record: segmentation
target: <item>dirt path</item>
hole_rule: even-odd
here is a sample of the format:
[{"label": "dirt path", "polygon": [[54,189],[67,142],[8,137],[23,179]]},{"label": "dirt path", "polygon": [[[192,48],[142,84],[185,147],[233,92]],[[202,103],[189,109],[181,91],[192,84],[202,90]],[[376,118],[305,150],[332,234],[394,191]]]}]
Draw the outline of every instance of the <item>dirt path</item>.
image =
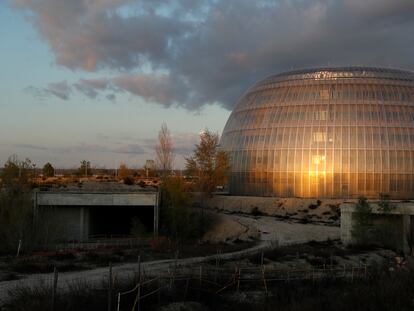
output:
[{"label": "dirt path", "polygon": [[[260,233],[261,242],[257,245],[248,249],[234,252],[208,256],[179,259],[176,264],[179,266],[197,264],[214,260],[219,256],[223,260],[235,259],[258,253],[264,250],[278,246],[304,243],[311,240],[322,241],[329,238],[334,239],[339,237],[339,228],[316,225],[291,223],[277,220],[271,217],[263,217],[257,218],[231,215],[231,217],[236,217],[236,221],[247,227],[252,226],[256,226]],[[65,289],[72,283],[83,281],[95,284],[106,284],[109,272],[109,268],[105,267],[86,271],[70,272],[60,273],[58,285],[60,290]],[[36,274],[28,275],[23,278],[18,280],[6,281],[0,282],[0,302],[8,297],[8,290],[22,285],[34,287],[39,286],[39,284],[52,285],[53,279],[53,273],[46,274]],[[167,272],[175,263],[173,259],[144,262],[141,264],[142,270],[149,275],[156,275]],[[117,280],[126,279],[134,276],[138,271],[138,263],[128,263],[119,265],[113,267],[113,275]],[[273,243],[276,239],[277,243]]]}]

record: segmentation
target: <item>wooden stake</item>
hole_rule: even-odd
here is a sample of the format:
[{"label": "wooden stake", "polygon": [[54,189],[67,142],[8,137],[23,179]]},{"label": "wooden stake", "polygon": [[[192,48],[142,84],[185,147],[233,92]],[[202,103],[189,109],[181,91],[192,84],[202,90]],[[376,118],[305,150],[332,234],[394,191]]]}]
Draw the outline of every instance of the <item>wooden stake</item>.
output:
[{"label": "wooden stake", "polygon": [[141,281],[141,256],[139,253],[138,258],[138,283],[142,282]]},{"label": "wooden stake", "polygon": [[264,261],[264,254],[262,250],[261,255],[261,265],[263,269]]},{"label": "wooden stake", "polygon": [[120,301],[121,293],[118,293],[117,306],[117,311],[120,311]]},{"label": "wooden stake", "polygon": [[52,303],[51,310],[54,311],[55,309],[56,296],[57,288],[58,276],[58,272],[56,267],[54,267],[53,278],[52,296]]},{"label": "wooden stake", "polygon": [[112,292],[113,288],[112,273],[112,265],[113,264],[109,263],[109,270],[108,287],[108,311],[111,311],[112,307]]},{"label": "wooden stake", "polygon": [[187,277],[186,284],[184,295],[184,303],[186,300],[187,295],[189,284],[189,280]]},{"label": "wooden stake", "polygon": [[265,276],[265,267],[262,267],[262,277],[264,285],[264,289],[265,289],[266,296],[268,295],[268,291],[267,284]]},{"label": "wooden stake", "polygon": [[238,268],[237,277],[237,292],[239,292],[240,284],[241,270],[242,269]]}]

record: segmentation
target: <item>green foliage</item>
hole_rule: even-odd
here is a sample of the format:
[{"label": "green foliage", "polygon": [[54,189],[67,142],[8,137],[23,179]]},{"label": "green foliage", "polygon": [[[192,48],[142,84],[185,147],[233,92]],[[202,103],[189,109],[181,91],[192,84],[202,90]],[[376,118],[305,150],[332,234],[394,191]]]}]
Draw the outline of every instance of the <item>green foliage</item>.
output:
[{"label": "green foliage", "polygon": [[361,244],[363,245],[371,243],[373,236],[373,223],[372,208],[365,197],[359,197],[354,216],[354,220],[355,222],[352,229],[352,234],[357,244]]},{"label": "green foliage", "polygon": [[15,252],[21,239],[25,246],[31,244],[33,238],[32,229],[32,212],[31,185],[29,178],[30,169],[34,167],[31,161],[27,159],[20,161],[17,156],[13,155],[6,161],[1,177],[2,181],[0,193],[0,251],[5,252]]},{"label": "green foliage", "polygon": [[392,216],[388,215],[395,209],[395,205],[391,204],[389,195],[381,193],[380,196],[380,200],[378,204],[378,209],[382,214],[375,217],[377,221],[375,228],[375,236],[377,240],[381,243],[381,245],[390,247],[395,246],[395,242],[398,240],[397,236],[398,232],[392,222]]},{"label": "green foliage", "polygon": [[390,203],[390,197],[388,194],[380,193],[380,200],[378,206],[379,204],[379,210],[384,213],[387,214],[391,212],[391,211],[395,209],[395,206]]},{"label": "green foliage", "polygon": [[161,212],[161,216],[166,233],[178,240],[187,238],[193,235],[194,224],[192,223],[191,212],[189,206],[188,207],[190,198],[186,188],[185,182],[182,178],[173,176],[164,177],[161,189],[162,201]]},{"label": "green foliage", "polygon": [[35,164],[34,165],[30,159],[26,159],[23,161],[19,160],[19,158],[15,155],[10,156],[4,165],[4,167],[1,176],[1,183],[0,185],[3,190],[7,192],[17,193],[26,191],[30,190],[31,185],[29,181],[30,174],[30,170],[34,168]]},{"label": "green foliage", "polygon": [[377,245],[395,248],[400,246],[399,244],[398,231],[395,226],[392,215],[389,215],[395,207],[389,201],[389,196],[381,193],[378,205],[378,210],[381,214],[374,214],[372,208],[365,197],[360,197],[356,206],[356,211],[354,215],[354,220],[355,222],[352,229],[352,235],[357,245]]},{"label": "green foliage", "polygon": [[190,200],[191,198],[185,181],[182,177],[172,176],[164,177],[161,187],[161,214],[162,230],[172,238],[180,242],[190,239],[199,238],[211,227],[215,220],[212,214],[205,214],[203,209],[194,209],[190,207]]},{"label": "green foliage", "polygon": [[209,196],[215,191],[217,186],[227,184],[228,172],[230,168],[229,159],[227,153],[219,149],[219,138],[218,134],[213,133],[206,129],[200,136],[200,143],[196,147],[193,154],[190,158],[186,158],[186,166],[187,174],[189,175],[198,177],[197,187],[199,191],[208,195]]},{"label": "green foliage", "polygon": [[257,206],[253,207],[252,207],[251,211],[251,215],[255,216],[259,216],[263,215],[263,214]]},{"label": "green foliage", "polygon": [[30,246],[33,238],[32,231],[32,203],[30,193],[18,193],[14,192],[12,193],[2,192],[0,195],[0,252],[13,253],[16,251],[20,239],[24,244],[24,248]]},{"label": "green foliage", "polygon": [[55,174],[55,170],[51,163],[47,162],[49,163],[46,163],[43,167],[42,171],[44,176],[47,177],[53,177]]}]

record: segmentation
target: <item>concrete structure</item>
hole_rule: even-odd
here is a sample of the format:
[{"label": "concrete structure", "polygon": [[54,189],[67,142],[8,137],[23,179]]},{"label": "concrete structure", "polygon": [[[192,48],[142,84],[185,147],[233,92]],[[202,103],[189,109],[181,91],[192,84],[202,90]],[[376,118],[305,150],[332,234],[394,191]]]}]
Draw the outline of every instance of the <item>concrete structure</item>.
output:
[{"label": "concrete structure", "polygon": [[[374,226],[386,223],[391,225],[392,231],[395,236],[394,246],[407,252],[411,249],[414,236],[414,202],[392,202],[390,203],[396,207],[388,213],[385,214],[379,210],[377,203],[370,203],[372,207],[372,212],[375,216]],[[341,240],[345,245],[349,245],[355,242],[352,232],[355,225],[356,203],[344,203],[340,205],[341,211]]]},{"label": "concrete structure", "polygon": [[227,122],[220,142],[222,149],[230,154],[231,168],[229,190],[232,195],[314,198],[357,198],[362,195],[371,198],[378,198],[380,193],[389,194],[392,199],[414,199],[414,73],[400,70],[360,67],[324,68],[301,70],[274,75],[257,82],[239,100]]},{"label": "concrete structure", "polygon": [[75,240],[84,241],[94,235],[128,234],[131,226],[131,221],[133,217],[139,218],[147,225],[147,229],[157,234],[158,228],[159,211],[158,202],[158,192],[122,191],[115,191],[99,192],[79,189],[78,191],[70,190],[34,191],[34,213],[36,222],[44,222],[45,226],[52,227],[60,239],[67,240]]}]

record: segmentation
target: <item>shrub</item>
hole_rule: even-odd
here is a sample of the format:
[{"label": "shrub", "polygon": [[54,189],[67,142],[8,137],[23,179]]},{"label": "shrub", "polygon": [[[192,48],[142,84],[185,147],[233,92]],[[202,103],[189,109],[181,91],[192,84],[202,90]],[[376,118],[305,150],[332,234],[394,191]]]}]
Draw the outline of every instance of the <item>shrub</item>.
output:
[{"label": "shrub", "polygon": [[260,216],[264,214],[259,210],[260,209],[256,206],[254,207],[252,207],[251,212],[252,215],[255,216]]},{"label": "shrub", "polygon": [[123,183],[126,185],[133,185],[134,183],[134,179],[132,177],[128,176],[127,176],[123,178]]}]

